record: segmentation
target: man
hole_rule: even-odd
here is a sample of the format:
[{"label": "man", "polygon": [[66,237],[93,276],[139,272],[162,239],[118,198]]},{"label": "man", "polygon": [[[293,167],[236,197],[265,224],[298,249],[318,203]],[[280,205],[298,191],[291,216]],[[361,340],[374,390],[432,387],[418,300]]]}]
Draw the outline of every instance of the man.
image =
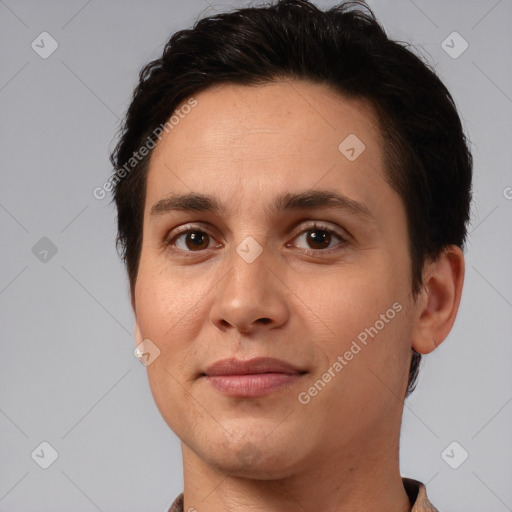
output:
[{"label": "man", "polygon": [[471,197],[472,161],[453,100],[437,76],[415,55],[388,38],[369,10],[345,3],[324,13],[305,0],[283,0],[268,7],[242,9],[200,20],[193,29],[174,34],[160,58],[143,68],[112,162],[116,169],[113,180],[118,217],[118,240],[129,276],[138,355],[146,362],[151,391],[163,417],[182,442],[184,489],[169,511],[227,511],[435,511],[421,482],[401,476],[398,463],[400,427],[405,397],[413,390],[421,355],[430,353],[448,336],[458,311],[464,278],[464,247]]}]

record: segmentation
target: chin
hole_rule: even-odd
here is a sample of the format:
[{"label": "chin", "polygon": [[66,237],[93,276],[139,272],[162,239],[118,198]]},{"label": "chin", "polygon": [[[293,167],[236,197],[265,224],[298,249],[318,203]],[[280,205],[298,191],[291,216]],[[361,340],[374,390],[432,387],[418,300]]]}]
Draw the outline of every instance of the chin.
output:
[{"label": "chin", "polygon": [[263,480],[286,478],[296,471],[302,457],[298,451],[296,445],[291,444],[287,445],[284,438],[277,436],[273,439],[260,431],[259,435],[252,437],[246,433],[243,437],[236,440],[232,438],[215,441],[209,438],[207,446],[203,446],[196,452],[205,463],[223,472],[233,476]]}]

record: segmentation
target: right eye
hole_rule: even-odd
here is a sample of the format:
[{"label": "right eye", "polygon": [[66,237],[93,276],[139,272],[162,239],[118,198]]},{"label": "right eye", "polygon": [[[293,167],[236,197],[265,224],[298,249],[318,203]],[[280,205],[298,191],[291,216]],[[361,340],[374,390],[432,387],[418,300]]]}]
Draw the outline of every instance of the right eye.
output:
[{"label": "right eye", "polygon": [[176,235],[171,239],[166,239],[164,245],[174,251],[191,252],[200,252],[206,249],[213,248],[209,245],[213,242],[213,237],[203,230],[195,228],[188,227],[188,229],[182,231]]}]

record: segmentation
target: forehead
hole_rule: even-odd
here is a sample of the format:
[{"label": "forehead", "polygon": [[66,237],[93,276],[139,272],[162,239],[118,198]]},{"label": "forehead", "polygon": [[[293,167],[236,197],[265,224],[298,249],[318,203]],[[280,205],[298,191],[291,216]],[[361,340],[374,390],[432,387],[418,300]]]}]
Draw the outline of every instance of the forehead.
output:
[{"label": "forehead", "polygon": [[[178,193],[198,192],[232,198],[231,202],[239,208],[241,200],[251,201],[275,193],[316,188],[333,189],[363,202],[371,201],[372,189],[388,186],[384,179],[381,139],[376,114],[368,103],[362,100],[345,98],[325,85],[293,80],[254,86],[223,84],[212,87],[194,96],[197,103],[193,108],[183,110],[167,133],[163,133],[151,156],[147,179],[146,214],[154,202],[169,192]],[[180,105],[175,112],[180,113]]]}]

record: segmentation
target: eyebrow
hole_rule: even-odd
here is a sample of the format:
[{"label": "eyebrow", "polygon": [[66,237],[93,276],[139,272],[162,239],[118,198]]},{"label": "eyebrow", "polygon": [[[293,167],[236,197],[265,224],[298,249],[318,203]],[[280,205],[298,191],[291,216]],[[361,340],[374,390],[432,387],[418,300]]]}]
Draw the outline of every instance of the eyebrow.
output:
[{"label": "eyebrow", "polygon": [[[294,193],[284,193],[275,198],[273,202],[265,211],[270,217],[284,211],[321,208],[338,209],[376,223],[376,218],[367,206],[344,195],[330,191],[314,190],[309,190],[304,192]],[[150,216],[155,217],[173,211],[206,212],[223,215],[226,211],[225,207],[216,197],[192,192],[185,194],[171,194],[156,202],[151,208]]]}]

